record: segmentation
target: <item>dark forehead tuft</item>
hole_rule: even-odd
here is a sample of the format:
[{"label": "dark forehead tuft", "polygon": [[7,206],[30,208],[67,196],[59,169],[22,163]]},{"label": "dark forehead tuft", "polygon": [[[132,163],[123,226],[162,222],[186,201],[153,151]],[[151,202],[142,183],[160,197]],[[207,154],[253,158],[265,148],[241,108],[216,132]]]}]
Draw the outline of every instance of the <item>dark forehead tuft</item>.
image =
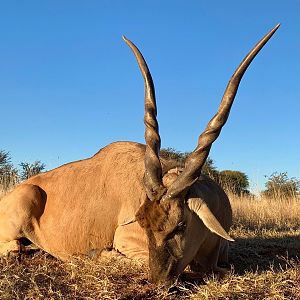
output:
[{"label": "dark forehead tuft", "polygon": [[182,168],[184,167],[184,163],[173,159],[169,159],[161,158],[162,169],[163,175],[167,173],[168,171],[177,167],[178,168]]}]

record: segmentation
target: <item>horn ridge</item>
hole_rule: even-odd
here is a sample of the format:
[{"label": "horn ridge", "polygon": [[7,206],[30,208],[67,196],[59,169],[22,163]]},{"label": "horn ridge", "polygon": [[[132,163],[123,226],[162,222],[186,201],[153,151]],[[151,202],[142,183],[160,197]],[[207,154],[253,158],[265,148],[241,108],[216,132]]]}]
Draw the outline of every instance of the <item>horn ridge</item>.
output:
[{"label": "horn ridge", "polygon": [[228,83],[221,101],[218,111],[209,122],[205,130],[198,138],[198,145],[186,161],[185,168],[173,184],[169,189],[165,197],[176,197],[181,193],[187,190],[200,175],[203,166],[209,154],[213,142],[216,140],[227,120],[235,97],[241,80],[245,72],[255,57],[272,36],[281,24],[277,24],[274,28],[261,39],[246,56],[235,71]]},{"label": "horn ridge", "polygon": [[145,92],[145,112],[144,116],[145,130],[145,139],[146,143],[145,158],[144,162],[145,166],[144,184],[148,198],[154,201],[160,199],[166,190],[162,183],[162,168],[159,156],[161,141],[159,133],[159,128],[157,120],[157,111],[155,94],[155,90],[151,74],[144,58],[138,48],[129,40],[124,36],[122,36],[123,39],[133,52],[135,56],[144,80]]}]

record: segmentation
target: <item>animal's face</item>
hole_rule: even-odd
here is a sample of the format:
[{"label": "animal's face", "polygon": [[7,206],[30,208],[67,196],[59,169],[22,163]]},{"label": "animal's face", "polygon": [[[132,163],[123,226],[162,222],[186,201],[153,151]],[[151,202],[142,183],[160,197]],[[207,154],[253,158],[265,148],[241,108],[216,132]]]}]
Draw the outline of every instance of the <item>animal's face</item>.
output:
[{"label": "animal's face", "polygon": [[185,239],[188,230],[187,226],[188,218],[186,210],[182,204],[178,201],[171,203],[170,201],[162,202],[157,201],[153,202],[147,200],[137,213],[137,219],[140,225],[145,229],[149,242],[149,256],[150,280],[154,282],[165,281],[170,281],[182,272],[180,267],[180,262],[184,259]]},{"label": "animal's face", "polygon": [[[148,237],[149,247],[149,256],[150,280],[154,282],[164,282],[171,283],[183,272],[185,268],[195,257],[202,244],[208,239],[212,239],[211,232],[218,236],[228,240],[232,240],[203,199],[207,187],[201,187],[201,183],[199,182],[191,186],[188,192],[176,198],[163,197],[159,200],[153,201],[147,199],[137,212],[136,219],[145,230]],[[168,189],[180,174],[180,172],[175,172],[172,170],[163,177],[164,188]],[[214,196],[214,192],[209,192],[210,197]],[[231,219],[231,215],[227,217]]]},{"label": "animal's face", "polygon": [[[189,208],[188,204],[180,199],[176,200],[169,200],[152,202],[148,199],[139,210],[137,214],[137,219],[139,223],[145,230],[148,237],[149,245],[149,256],[150,278],[151,282],[163,282],[171,284],[184,270],[189,263],[193,260],[197,253],[199,248],[205,239],[211,234],[208,228],[204,225],[202,220]],[[190,200],[201,203],[201,200],[194,198]]]},{"label": "animal's face", "polygon": [[[185,199],[164,199],[159,201],[153,201],[147,200],[140,208],[136,215],[137,221],[145,230],[148,237],[149,245],[149,256],[150,280],[154,282],[171,282],[181,274],[185,268],[193,259],[197,252],[201,238],[199,235],[199,231],[206,235],[206,228],[203,232],[203,224],[194,212],[189,208]],[[172,173],[170,183],[176,178]],[[164,184],[168,185],[165,179]]]}]

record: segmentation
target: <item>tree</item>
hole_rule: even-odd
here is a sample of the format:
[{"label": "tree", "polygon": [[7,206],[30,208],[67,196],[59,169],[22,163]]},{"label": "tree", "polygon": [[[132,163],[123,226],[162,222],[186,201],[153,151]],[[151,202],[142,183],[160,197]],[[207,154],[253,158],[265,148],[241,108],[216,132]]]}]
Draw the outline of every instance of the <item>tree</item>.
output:
[{"label": "tree", "polygon": [[18,172],[11,162],[11,158],[9,152],[2,150],[0,150],[0,184],[2,189],[6,191],[7,190],[18,182]]},{"label": "tree", "polygon": [[202,173],[208,176],[213,179],[213,180],[218,181],[219,176],[219,172],[215,166],[214,163],[213,159],[212,159],[209,157],[208,157],[205,162],[202,169]]},{"label": "tree", "polygon": [[21,170],[19,171],[14,166],[11,161],[11,157],[9,152],[0,149],[0,187],[2,190],[7,191],[21,180],[25,180],[32,176],[33,176],[41,172],[45,169],[45,164],[40,161],[36,161],[33,163],[21,162],[20,164]]},{"label": "tree", "polygon": [[218,175],[218,180],[220,184],[224,189],[233,193],[240,196],[244,194],[249,194],[249,183],[248,176],[244,173],[239,171],[227,170],[223,170],[225,171],[220,171]]},{"label": "tree", "polygon": [[274,172],[269,176],[267,181],[265,184],[266,190],[262,192],[263,195],[269,198],[285,198],[296,197],[299,195],[300,187],[300,181],[293,177],[291,178],[288,177],[287,172],[279,172],[281,173]]},{"label": "tree", "polygon": [[[183,167],[187,158],[191,153],[189,152],[185,152],[177,151],[176,149],[168,147],[169,148],[162,148],[160,152],[160,156],[166,159],[175,160],[181,164]],[[217,169],[214,165],[214,161],[210,158],[208,157],[202,169],[202,173],[210,177],[215,180],[218,178],[218,173]]]},{"label": "tree", "polygon": [[2,166],[9,164],[11,159],[9,154],[10,153],[3,150],[0,150],[0,168],[1,170]]},{"label": "tree", "polygon": [[42,172],[45,168],[45,164],[40,161],[35,161],[34,163],[22,162],[20,164],[21,168],[21,174],[20,176],[22,180],[25,180],[29,178]]},{"label": "tree", "polygon": [[160,156],[164,158],[165,159],[170,160],[174,160],[178,162],[183,165],[184,165],[185,161],[189,154],[189,152],[185,152],[177,151],[176,149],[169,147],[167,148],[162,148],[160,151]]}]

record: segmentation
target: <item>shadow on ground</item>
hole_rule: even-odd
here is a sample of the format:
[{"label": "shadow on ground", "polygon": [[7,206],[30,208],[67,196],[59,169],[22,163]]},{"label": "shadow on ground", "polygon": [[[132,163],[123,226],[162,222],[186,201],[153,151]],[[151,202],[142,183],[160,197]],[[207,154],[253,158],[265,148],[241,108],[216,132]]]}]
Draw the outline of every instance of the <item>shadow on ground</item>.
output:
[{"label": "shadow on ground", "polygon": [[[230,243],[229,262],[234,268],[234,272],[239,275],[243,275],[247,272],[254,272],[256,271],[261,272],[272,269],[272,270],[277,271],[290,265],[292,261],[299,263],[300,261],[300,236],[284,235],[280,237],[272,237],[236,238],[234,243]],[[26,246],[27,250],[23,257],[27,257],[34,256],[34,254],[41,251],[33,245],[33,248]],[[46,256],[51,257],[51,254]],[[200,283],[197,279],[198,284]]]},{"label": "shadow on ground", "polygon": [[279,270],[288,266],[292,260],[299,262],[300,254],[300,236],[281,236],[283,237],[265,238],[261,237],[249,238],[237,238],[234,243],[230,244],[229,261],[234,267],[235,273],[242,275],[246,272],[256,271],[260,272],[272,269],[275,271]]}]

